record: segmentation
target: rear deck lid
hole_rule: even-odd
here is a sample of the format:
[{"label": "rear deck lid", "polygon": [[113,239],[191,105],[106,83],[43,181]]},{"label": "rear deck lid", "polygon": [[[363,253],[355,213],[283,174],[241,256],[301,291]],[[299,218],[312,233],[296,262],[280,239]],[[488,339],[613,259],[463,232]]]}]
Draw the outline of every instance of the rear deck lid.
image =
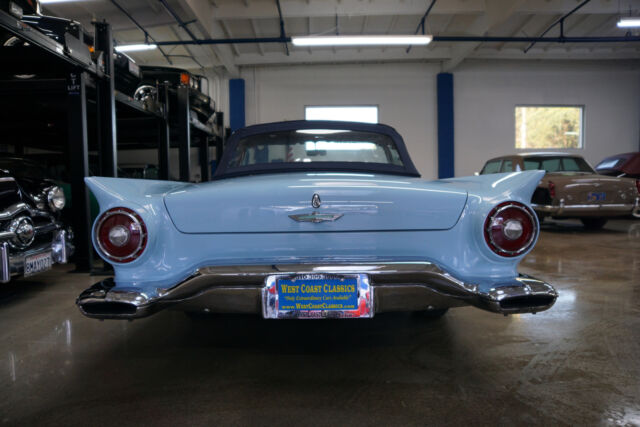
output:
[{"label": "rear deck lid", "polygon": [[461,214],[467,199],[466,191],[454,188],[442,182],[428,182],[418,179],[387,175],[340,173],[282,173],[225,179],[191,186],[165,195],[165,203],[170,216],[178,230],[185,233],[269,233],[292,232],[347,231],[445,230],[454,226]]}]

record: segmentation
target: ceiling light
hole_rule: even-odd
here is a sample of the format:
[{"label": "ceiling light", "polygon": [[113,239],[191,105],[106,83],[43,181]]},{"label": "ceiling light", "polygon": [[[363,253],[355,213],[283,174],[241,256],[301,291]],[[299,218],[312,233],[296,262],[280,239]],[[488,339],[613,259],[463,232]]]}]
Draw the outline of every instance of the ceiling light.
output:
[{"label": "ceiling light", "polygon": [[142,51],[156,49],[158,45],[154,44],[132,44],[130,45],[123,45],[117,46],[116,45],[115,50],[119,52],[125,52]]},{"label": "ceiling light", "polygon": [[622,28],[629,28],[640,27],[640,17],[624,17],[619,19],[617,23],[617,27]]},{"label": "ceiling light", "polygon": [[411,45],[426,45],[432,41],[432,36],[428,35],[368,35],[346,36],[343,35],[339,36],[310,36],[292,37],[292,44],[295,46],[371,46],[394,45],[400,45],[404,46]]}]

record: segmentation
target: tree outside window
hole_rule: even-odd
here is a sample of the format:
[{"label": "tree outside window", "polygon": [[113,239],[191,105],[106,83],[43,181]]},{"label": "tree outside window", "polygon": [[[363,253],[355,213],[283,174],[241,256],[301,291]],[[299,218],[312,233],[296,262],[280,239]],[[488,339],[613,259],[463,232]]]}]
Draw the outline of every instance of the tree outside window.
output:
[{"label": "tree outside window", "polygon": [[582,148],[583,107],[579,106],[515,106],[515,148],[520,149],[538,148],[553,149]]}]

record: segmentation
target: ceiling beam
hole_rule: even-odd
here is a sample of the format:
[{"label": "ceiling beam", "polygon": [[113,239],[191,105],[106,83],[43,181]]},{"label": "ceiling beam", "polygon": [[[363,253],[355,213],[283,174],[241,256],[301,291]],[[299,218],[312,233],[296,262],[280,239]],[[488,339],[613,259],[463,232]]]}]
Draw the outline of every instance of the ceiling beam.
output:
[{"label": "ceiling beam", "polygon": [[[401,2],[385,0],[352,0],[327,0],[319,1],[281,0],[284,18],[328,17],[332,17],[336,14],[343,16],[384,16],[397,15],[404,16],[423,15],[425,8],[425,0],[405,0]],[[273,0],[252,0],[249,8],[239,1],[218,2],[214,8],[216,19],[226,20],[245,19],[257,19],[278,18],[278,13],[273,7]],[[576,6],[576,0],[555,0],[553,1],[529,1],[521,3],[513,12],[525,14],[564,14]],[[485,11],[485,0],[445,0],[437,3],[431,14],[435,15],[466,14],[482,15]],[[619,13],[617,1],[608,0],[595,0],[575,14],[614,14]]]},{"label": "ceiling beam", "polygon": [[[227,38],[224,30],[214,15],[216,8],[207,0],[179,0],[180,5],[196,19],[196,23],[205,38]],[[236,77],[239,75],[239,70],[234,62],[232,48],[226,45],[212,45],[207,48],[214,53],[231,76]]]},{"label": "ceiling beam", "polygon": [[[517,8],[521,6],[525,1],[523,0],[486,0],[485,7],[486,7],[485,14],[476,18],[476,19],[469,29],[469,33],[479,35],[486,35],[512,16]],[[454,46],[451,59],[444,62],[442,68],[443,72],[450,72],[456,67],[468,56],[482,44],[478,42],[472,42],[470,43],[461,43]]]},{"label": "ceiling beam", "polygon": [[[251,26],[255,37],[257,38],[261,37],[255,21],[254,19],[250,20]],[[258,50],[262,56],[263,54],[264,56],[264,50],[261,44],[262,43],[256,43]]]},{"label": "ceiling beam", "polygon": [[267,52],[263,55],[255,54],[243,54],[236,58],[236,65],[241,66],[270,65],[285,64],[336,63],[387,62],[407,61],[426,60],[442,60],[450,57],[450,49],[446,47],[440,47],[428,51],[425,49],[414,49],[408,55],[403,48],[390,48],[383,54],[380,49],[362,49],[359,53],[357,48],[351,49],[337,49],[335,55],[330,49],[316,50],[311,54],[305,49],[291,49],[289,57],[283,52]]}]

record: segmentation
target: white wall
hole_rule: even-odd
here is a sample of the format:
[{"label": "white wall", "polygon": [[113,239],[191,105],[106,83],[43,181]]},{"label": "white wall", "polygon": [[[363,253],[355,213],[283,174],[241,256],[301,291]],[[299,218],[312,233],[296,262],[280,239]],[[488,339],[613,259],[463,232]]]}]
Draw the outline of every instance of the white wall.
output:
[{"label": "white wall", "polygon": [[[501,62],[467,61],[454,72],[455,138],[456,176],[469,175],[479,170],[488,158],[515,152],[514,107],[518,104],[576,104],[585,106],[584,149],[578,151],[594,164],[608,155],[628,151],[637,151],[640,140],[640,61],[619,63],[604,61],[598,63],[518,61]],[[437,174],[436,77],[440,67],[436,64],[416,63],[348,65],[342,64],[244,68],[241,73],[246,85],[246,125],[273,121],[303,119],[305,105],[379,105],[379,121],[395,127],[404,138],[416,166],[425,178],[435,178]]]},{"label": "white wall", "polygon": [[455,154],[455,168],[457,176],[468,175],[480,170],[486,160],[492,157],[523,151],[515,149],[514,107],[520,104],[560,104],[584,106],[584,122],[583,149],[567,150],[581,154],[593,165],[609,155],[638,150],[640,142],[640,62],[612,63],[604,60],[598,63],[568,62],[545,63],[529,61],[523,62],[471,62],[460,67],[454,74]]},{"label": "white wall", "polygon": [[246,125],[274,121],[304,119],[304,107],[308,105],[379,105],[379,122],[391,125],[403,136],[416,167],[426,177],[433,178],[437,176],[436,163],[436,75],[439,69],[434,65],[415,63],[407,64],[325,65],[252,68],[244,69],[241,77],[245,79],[246,101]]}]

